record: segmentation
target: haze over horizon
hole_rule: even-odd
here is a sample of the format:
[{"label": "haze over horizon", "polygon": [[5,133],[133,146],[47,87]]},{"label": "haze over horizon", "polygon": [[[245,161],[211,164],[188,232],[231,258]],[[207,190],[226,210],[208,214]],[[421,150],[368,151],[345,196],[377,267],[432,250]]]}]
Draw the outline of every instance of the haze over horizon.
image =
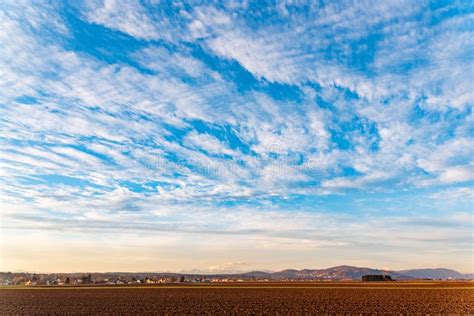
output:
[{"label": "haze over horizon", "polygon": [[100,273],[108,274],[109,273],[114,274],[116,273],[131,274],[135,273],[140,274],[144,273],[155,274],[184,274],[191,275],[195,274],[210,275],[227,274],[232,275],[241,274],[245,274],[253,272],[278,273],[287,270],[323,270],[337,267],[346,266],[356,268],[364,269],[383,270],[397,272],[407,270],[435,270],[439,269],[446,270],[451,270],[458,273],[466,275],[473,275],[474,273],[470,272],[460,271],[446,267],[432,267],[414,268],[393,269],[386,267],[359,267],[347,265],[336,265],[338,266],[324,267],[308,267],[296,269],[289,267],[282,269],[275,270],[254,268],[249,270],[237,270],[227,269],[226,267],[218,266],[212,266],[206,269],[169,270],[149,270],[119,271],[110,270],[96,271],[90,270],[64,271],[47,271],[25,270],[16,270],[0,271],[3,273],[21,273],[52,274],[69,274]]},{"label": "haze over horizon", "polygon": [[473,274],[474,148],[474,6],[467,1],[257,1],[200,1],[182,2],[96,0],[73,3],[5,0],[0,6],[0,271],[66,272],[71,271],[235,271],[299,269],[347,265],[398,270],[442,267]]}]

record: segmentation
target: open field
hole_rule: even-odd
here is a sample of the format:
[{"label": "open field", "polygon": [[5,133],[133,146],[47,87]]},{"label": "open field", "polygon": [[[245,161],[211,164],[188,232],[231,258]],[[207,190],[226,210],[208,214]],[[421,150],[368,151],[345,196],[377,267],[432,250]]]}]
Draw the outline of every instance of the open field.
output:
[{"label": "open field", "polygon": [[456,313],[470,314],[474,313],[474,282],[420,282],[416,283],[400,282],[383,283],[341,282],[306,282],[304,283],[257,283],[182,285],[120,286],[20,287],[0,287],[0,314],[38,314],[145,313],[169,314],[178,313],[199,313],[214,314],[231,313],[235,314],[318,313]]}]

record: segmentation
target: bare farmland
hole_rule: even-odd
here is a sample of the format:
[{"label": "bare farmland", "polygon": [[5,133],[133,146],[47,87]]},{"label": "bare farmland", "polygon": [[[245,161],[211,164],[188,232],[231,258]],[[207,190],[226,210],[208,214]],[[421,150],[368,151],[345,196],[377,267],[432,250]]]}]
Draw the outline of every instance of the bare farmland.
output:
[{"label": "bare farmland", "polygon": [[159,314],[275,314],[354,313],[443,313],[474,314],[474,283],[464,282],[383,283],[379,284],[355,282],[349,283],[320,283],[257,283],[161,286],[85,287],[32,287],[10,288],[5,287],[0,289],[0,314],[117,314],[121,313],[134,314],[150,313]]}]

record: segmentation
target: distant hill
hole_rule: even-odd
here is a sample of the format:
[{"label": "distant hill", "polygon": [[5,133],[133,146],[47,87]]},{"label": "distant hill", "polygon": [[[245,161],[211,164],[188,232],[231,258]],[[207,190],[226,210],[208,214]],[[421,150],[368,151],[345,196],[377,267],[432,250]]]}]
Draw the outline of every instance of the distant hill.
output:
[{"label": "distant hill", "polygon": [[441,279],[469,279],[474,276],[471,274],[463,274],[458,272],[454,270],[441,268],[437,268],[433,269],[413,269],[398,271],[398,272],[413,278],[420,278]]},{"label": "distant hill", "polygon": [[[338,266],[325,269],[305,269],[301,270],[289,269],[277,272],[269,273],[266,277],[273,280],[360,280],[363,275],[372,274],[380,274],[389,275],[395,279],[410,279],[411,277],[396,271],[384,270],[377,269],[356,267],[343,265],[344,266]],[[249,277],[253,276],[252,272],[244,274]]]},{"label": "distant hill", "polygon": [[363,275],[389,275],[394,279],[398,280],[415,279],[474,279],[474,274],[463,274],[454,270],[441,268],[433,269],[411,269],[398,271],[392,270],[387,270],[343,265],[324,269],[304,269],[302,270],[288,269],[273,273],[251,272],[240,274],[245,277],[266,278],[273,280],[360,280]]}]

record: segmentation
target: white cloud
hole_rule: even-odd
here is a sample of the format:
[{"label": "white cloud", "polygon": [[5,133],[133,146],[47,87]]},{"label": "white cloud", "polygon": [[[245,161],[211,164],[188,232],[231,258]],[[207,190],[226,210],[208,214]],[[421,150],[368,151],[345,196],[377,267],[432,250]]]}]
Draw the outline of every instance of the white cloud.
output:
[{"label": "white cloud", "polygon": [[155,47],[151,46],[133,54],[133,57],[141,63],[145,67],[158,72],[166,72],[179,71],[193,77],[198,77],[207,73],[205,67],[202,62],[192,57],[179,53],[173,53],[162,47]]},{"label": "white cloud", "polygon": [[474,179],[474,171],[473,166],[454,166],[456,167],[451,167],[441,173],[440,178],[441,181],[445,183],[449,183],[460,182],[469,181]]},{"label": "white cloud", "polygon": [[461,187],[457,188],[452,188],[440,191],[433,193],[430,197],[436,200],[445,201],[458,201],[463,200],[470,201],[472,202],[474,198],[474,188],[470,187]]},{"label": "white cloud", "polygon": [[197,148],[201,148],[208,152],[212,154],[222,154],[235,155],[234,151],[229,148],[215,137],[208,134],[200,134],[194,131],[186,135],[186,142]]},{"label": "white cloud", "polygon": [[153,39],[159,39],[163,38],[170,39],[173,37],[170,33],[170,23],[166,18],[157,23],[148,14],[145,8],[141,5],[139,1],[128,1],[125,3],[115,0],[105,0],[103,1],[89,1],[87,4],[87,10],[85,14],[88,20],[93,23],[102,24],[107,27],[123,32],[135,37],[148,40]]}]

